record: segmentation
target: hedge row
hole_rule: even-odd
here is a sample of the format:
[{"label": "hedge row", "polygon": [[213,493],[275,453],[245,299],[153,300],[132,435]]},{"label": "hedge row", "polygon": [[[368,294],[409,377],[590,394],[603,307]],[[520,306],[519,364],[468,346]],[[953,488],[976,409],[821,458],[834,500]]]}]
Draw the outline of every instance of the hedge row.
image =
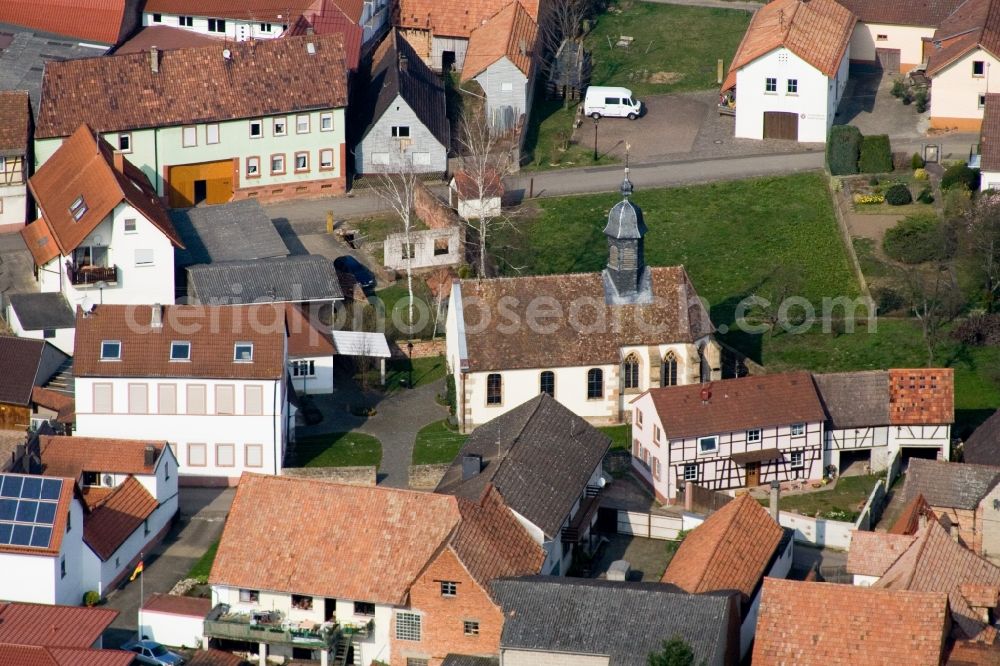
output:
[{"label": "hedge row", "polygon": [[885,135],[863,136],[858,128],[848,125],[836,125],[831,128],[826,155],[828,167],[832,175],[847,175],[861,173],[885,173],[893,170],[893,160],[889,138]]}]

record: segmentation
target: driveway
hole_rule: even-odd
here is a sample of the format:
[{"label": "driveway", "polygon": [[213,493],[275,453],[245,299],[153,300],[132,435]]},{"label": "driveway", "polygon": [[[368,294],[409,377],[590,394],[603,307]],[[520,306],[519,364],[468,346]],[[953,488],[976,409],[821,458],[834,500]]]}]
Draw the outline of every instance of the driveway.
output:
[{"label": "driveway", "polygon": [[0,293],[5,294],[37,291],[38,288],[33,276],[33,260],[20,234],[16,233],[0,234]]},{"label": "driveway", "polygon": [[235,492],[234,488],[181,488],[179,497],[180,515],[176,524],[163,542],[144,557],[143,581],[125,582],[123,586],[107,595],[107,607],[120,611],[120,615],[105,633],[105,647],[116,648],[134,636],[138,626],[138,612],[140,605],[140,588],[147,599],[152,593],[168,593],[178,581],[184,578],[196,561],[220,538]]},{"label": "driveway", "polygon": [[849,124],[855,126],[865,135],[887,134],[891,139],[916,140],[922,139],[928,123],[929,113],[918,114],[914,104],[906,105],[891,95],[892,84],[899,74],[886,74],[879,68],[863,65],[851,65],[848,82],[835,118],[835,124]]}]

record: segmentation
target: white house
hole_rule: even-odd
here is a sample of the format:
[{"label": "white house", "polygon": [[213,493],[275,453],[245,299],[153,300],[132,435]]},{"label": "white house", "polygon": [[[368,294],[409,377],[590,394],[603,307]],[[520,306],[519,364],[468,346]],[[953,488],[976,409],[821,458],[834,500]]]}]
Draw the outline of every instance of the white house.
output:
[{"label": "white house", "polygon": [[936,29],[956,7],[962,4],[961,0],[947,0],[940,2],[912,3],[888,3],[875,0],[837,0],[858,18],[851,39],[850,51],[852,63],[878,64],[886,74],[906,73],[921,66],[926,60],[926,53]]},{"label": "white house", "polygon": [[687,480],[713,490],[723,491],[760,486],[773,480],[820,479],[823,474],[824,411],[809,373],[798,372],[724,380],[698,385],[652,388],[632,401],[633,468],[653,489],[659,502],[674,502]]},{"label": "white house", "polygon": [[166,436],[180,467],[181,484],[233,485],[245,470],[279,475],[293,416],[288,400],[287,367],[287,343],[284,308],[279,305],[263,304],[243,306],[130,306],[106,305],[78,313],[74,364],[77,435],[137,440],[154,434]]},{"label": "white house", "polygon": [[333,392],[334,375],[333,358],[337,354],[329,328],[324,328],[317,318],[314,311],[299,304],[290,304],[285,305],[288,331],[288,371],[293,387],[297,392],[307,394],[328,394]]},{"label": "white house", "polygon": [[6,600],[50,604],[79,605],[87,588],[84,578],[84,547],[83,543],[85,506],[72,478],[48,478],[8,473],[0,475],[0,570],[8,573],[0,578],[0,597]]},{"label": "white house", "polygon": [[41,436],[40,441],[40,456],[43,476],[71,479],[81,491],[81,496],[86,508],[83,531],[83,547],[78,555],[82,560],[81,585],[104,596],[132,572],[142,553],[148,553],[166,534],[178,509],[178,466],[171,449],[163,442],[59,436]]},{"label": "white house", "polygon": [[857,19],[852,13],[834,0],[773,0],[755,13],[734,57],[722,87],[723,95],[735,95],[735,137],[755,139],[781,138],[807,142],[825,142],[848,78],[851,36]]},{"label": "white house", "polygon": [[475,79],[485,93],[487,114],[493,127],[505,130],[511,129],[523,122],[529,113],[537,64],[538,25],[520,2],[514,0],[473,30],[470,36],[461,75],[462,83]]},{"label": "white house", "polygon": [[[40,210],[41,217],[22,229],[21,234],[34,260],[39,289],[42,294],[61,293],[71,308],[100,303],[130,304],[152,301],[170,303],[174,301],[174,280],[163,277],[174,275],[174,247],[182,247],[182,243],[163,207],[143,174],[106,142],[95,138],[89,127],[82,124],[41,169],[29,180],[29,186]],[[54,334],[27,330],[18,307],[11,307],[12,327],[28,337],[48,337],[65,352],[72,354],[72,336],[62,339]],[[39,300],[40,294],[22,296],[21,301]]]},{"label": "white house", "polygon": [[446,326],[446,357],[457,391],[457,413],[462,430],[467,432],[544,392],[592,424],[623,423],[630,398],[652,387],[691,384],[721,377],[721,354],[709,316],[683,267],[649,267],[644,264],[643,240],[646,230],[640,209],[629,200],[633,188],[627,177],[623,185],[623,200],[613,207],[604,230],[610,255],[605,270],[597,273],[466,280],[456,280],[452,287]]},{"label": "white house", "polygon": [[313,5],[314,0],[290,0],[278,3],[255,0],[243,2],[236,6],[225,7],[223,3],[213,5],[197,0],[147,0],[143,6],[142,26],[163,25],[177,27],[202,34],[225,38],[232,41],[263,40],[279,37],[303,12]]},{"label": "white house", "polygon": [[28,194],[27,189],[29,148],[31,139],[30,134],[30,115],[29,96],[27,91],[0,91],[0,127],[4,128],[0,136],[0,232],[18,230],[26,223],[28,212]]}]

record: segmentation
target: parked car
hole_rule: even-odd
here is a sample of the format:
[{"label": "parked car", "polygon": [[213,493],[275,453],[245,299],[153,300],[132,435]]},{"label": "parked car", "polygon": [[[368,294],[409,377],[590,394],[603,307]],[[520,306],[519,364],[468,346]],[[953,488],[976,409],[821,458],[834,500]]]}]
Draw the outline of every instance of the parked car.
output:
[{"label": "parked car", "polygon": [[589,86],[586,92],[584,102],[584,114],[595,119],[603,117],[626,117],[632,121],[642,114],[642,103],[634,98],[631,90],[623,87],[595,86]]},{"label": "parked car", "polygon": [[142,664],[147,664],[153,666],[179,666],[185,663],[185,660],[179,655],[168,650],[162,645],[154,641],[148,640],[136,640],[125,644],[120,649],[132,652],[136,655],[135,660]]},{"label": "parked car", "polygon": [[354,257],[350,255],[344,255],[334,260],[334,268],[339,272],[350,274],[363,289],[368,289],[374,287],[376,283],[376,279],[370,270]]}]

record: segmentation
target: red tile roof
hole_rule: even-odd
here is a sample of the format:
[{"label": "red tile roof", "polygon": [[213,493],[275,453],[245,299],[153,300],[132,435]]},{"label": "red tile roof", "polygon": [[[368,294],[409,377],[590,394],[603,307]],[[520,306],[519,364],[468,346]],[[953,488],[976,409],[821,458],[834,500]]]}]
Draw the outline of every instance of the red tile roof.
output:
[{"label": "red tile roof", "polygon": [[851,543],[847,563],[847,572],[851,574],[881,577],[915,541],[916,537],[912,535],[903,535],[857,530],[852,533]]},{"label": "red tile roof", "polygon": [[[528,573],[536,561],[524,540],[530,538],[525,530],[498,513],[495,504],[488,502],[479,508],[461,504],[456,497],[378,487],[347,486],[324,481],[244,474],[229,514],[209,580],[214,585],[367,600],[384,604],[403,604],[411,584],[442,547],[450,546],[475,577]],[[267,567],[246,567],[248,560],[269,562]],[[477,578],[484,587],[489,581]]]},{"label": "red tile roof", "polygon": [[767,570],[782,539],[783,530],[756,500],[747,494],[727,504],[685,537],[661,578],[661,582],[673,584],[690,593],[700,593],[727,590],[738,590],[747,598],[751,597]]},{"label": "red tile roof", "polygon": [[[75,479],[63,478],[61,490],[57,505],[48,548],[11,545],[0,545],[0,552],[52,557],[60,554],[63,536],[66,531],[66,523],[72,502],[77,491]],[[8,642],[23,643],[25,641],[13,641],[3,639],[4,631],[0,630],[0,643]],[[29,476],[6,473],[7,476]],[[0,629],[4,621],[0,614]]]},{"label": "red tile roof", "polygon": [[315,316],[312,316],[297,304],[289,303],[285,305],[288,331],[288,354],[290,358],[299,357],[331,356],[336,353],[328,326],[324,327]]},{"label": "red tile roof", "polygon": [[212,607],[211,599],[205,598],[163,594],[152,594],[143,605],[143,610],[147,611],[186,616],[203,617],[207,616]]},{"label": "red tile roof", "polygon": [[3,0],[0,4],[0,23],[6,23],[95,43],[112,45],[118,42],[130,24],[129,7],[135,5],[127,0]]},{"label": "red tile roof", "polygon": [[928,49],[927,74],[932,77],[979,46],[996,57],[1000,52],[1000,3],[993,0],[968,0],[959,5],[937,28]]},{"label": "red tile roof", "polygon": [[927,368],[923,369],[890,369],[890,425],[949,424],[954,423],[954,370],[950,368]]},{"label": "red tile roof", "polygon": [[236,3],[232,0],[145,0],[144,13],[178,14],[205,17],[228,18],[236,20],[267,21],[283,24],[290,24],[291,20],[312,5],[315,0],[240,0]]},{"label": "red tile roof", "polygon": [[223,38],[216,37],[177,27],[162,25],[152,25],[142,29],[127,41],[114,50],[114,55],[121,55],[133,53],[148,53],[153,46],[161,51],[165,51],[183,48],[193,48],[222,43]]},{"label": "red tile roof", "polygon": [[463,82],[474,78],[502,57],[506,57],[526,76],[530,75],[536,48],[538,25],[519,2],[513,1],[473,30],[470,36],[461,75]]},{"label": "red tile roof", "polygon": [[[183,244],[163,206],[143,173],[126,160],[122,161],[120,172],[115,166],[115,156],[112,148],[104,139],[97,140],[89,127],[81,124],[74,132],[29,180],[29,186],[39,206],[42,216],[23,230],[22,235],[37,264],[42,265],[52,257],[52,240],[62,255],[67,257],[123,200],[134,207],[179,248]],[[87,210],[79,220],[75,219],[69,207],[82,196]],[[43,243],[38,240],[45,237],[52,239]],[[40,223],[46,229],[37,229]]]},{"label": "red tile roof", "polygon": [[821,422],[825,420],[825,414],[809,372],[791,372],[772,375],[750,376],[701,384],[656,388],[648,390],[667,437],[673,439],[806,422]]},{"label": "red tile roof", "polygon": [[31,401],[40,406],[57,412],[57,421],[61,423],[71,423],[74,421],[75,405],[75,399],[71,396],[48,388],[36,386],[32,388]]},{"label": "red tile roof", "polygon": [[4,644],[0,644],[0,666],[131,666],[134,657],[132,653],[116,650],[77,648],[60,648]]},{"label": "red tile roof", "polygon": [[0,643],[53,647],[87,648],[93,645],[119,614],[117,610],[106,608],[94,608],[22,603],[0,603]]},{"label": "red tile roof", "polygon": [[30,118],[29,95],[27,91],[0,91],[0,156],[26,155],[29,139],[29,126]]},{"label": "red tile roof", "polygon": [[[283,379],[286,373],[285,358],[285,315],[282,305],[262,304],[231,306],[172,305],[162,306],[162,328],[151,328],[152,306],[97,305],[90,314],[77,313],[73,372],[76,377],[167,377],[233,379]],[[190,341],[190,362],[170,362],[171,341]],[[120,361],[101,361],[102,340],[116,340],[122,343]],[[234,361],[234,345],[238,342],[253,343],[252,362]]]},{"label": "red tile roof", "polygon": [[233,654],[219,650],[212,649],[206,650],[197,650],[190,660],[186,662],[187,666],[243,666],[247,662]]},{"label": "red tile roof", "polygon": [[[399,0],[396,21],[397,27],[404,29],[408,28],[430,30],[433,35],[468,38],[473,30],[510,3],[517,0]],[[537,22],[539,16],[539,0],[520,0],[530,17]]]},{"label": "red tile roof", "polygon": [[[454,175],[455,187],[461,199],[470,200],[480,199],[479,184],[476,179],[465,171],[456,171]],[[488,166],[484,171],[483,188],[485,196],[502,196],[504,192],[504,186],[498,171]]]},{"label": "red tile roof", "polygon": [[878,665],[937,666],[941,663],[948,618],[948,600],[945,594],[886,590],[827,583],[805,582],[765,578],[752,658],[754,666],[781,665],[785,666]]},{"label": "red tile roof", "polygon": [[284,36],[299,36],[309,34],[309,30],[318,35],[340,34],[343,40],[346,66],[353,71],[358,69],[364,29],[359,25],[363,1],[359,0],[357,18],[353,18],[341,7],[331,0],[318,0],[312,8],[297,18],[287,31]]},{"label": "red tile roof", "polygon": [[156,499],[152,497],[142,484],[130,475],[123,483],[118,486],[85,519],[83,539],[88,546],[104,561],[108,560],[122,543],[137,529],[142,526],[144,520],[149,517],[158,506]]},{"label": "red tile roof", "polygon": [[838,0],[838,2],[856,15],[859,22],[881,24],[915,26],[935,28],[949,16],[964,0]]},{"label": "red tile roof", "polygon": [[347,101],[347,71],[341,37],[336,34],[225,43],[231,58],[223,58],[223,45],[173,50],[159,54],[159,73],[152,73],[149,53],[139,53],[47,63],[44,74],[40,107],[36,124],[36,139],[68,136],[83,122],[99,132],[151,128],[259,117],[305,110],[346,107]]},{"label": "red tile roof", "polygon": [[899,535],[912,535],[916,533],[920,526],[920,517],[923,516],[926,520],[931,520],[935,518],[934,514],[926,500],[922,494],[918,493],[916,497],[906,504],[903,511],[896,521],[889,529],[889,533]]},{"label": "red tile roof", "polygon": [[954,646],[946,662],[947,666],[1000,666],[1000,645],[992,644],[988,645],[973,641],[958,641]]},{"label": "red tile roof", "polygon": [[841,62],[849,45],[856,19],[852,13],[834,0],[811,0],[805,3],[798,0],[773,0],[754,13],[749,26],[737,50],[721,89],[727,90],[735,86],[737,71],[746,65],[780,47],[785,47],[830,78],[835,77]]},{"label": "red tile roof", "polygon": [[[164,441],[151,441],[73,436],[40,436],[40,449],[43,475],[78,479],[83,471],[126,474],[149,475],[154,473],[155,465],[166,446]],[[145,461],[145,451],[148,446],[152,446],[155,450],[154,464],[146,466]]]}]

